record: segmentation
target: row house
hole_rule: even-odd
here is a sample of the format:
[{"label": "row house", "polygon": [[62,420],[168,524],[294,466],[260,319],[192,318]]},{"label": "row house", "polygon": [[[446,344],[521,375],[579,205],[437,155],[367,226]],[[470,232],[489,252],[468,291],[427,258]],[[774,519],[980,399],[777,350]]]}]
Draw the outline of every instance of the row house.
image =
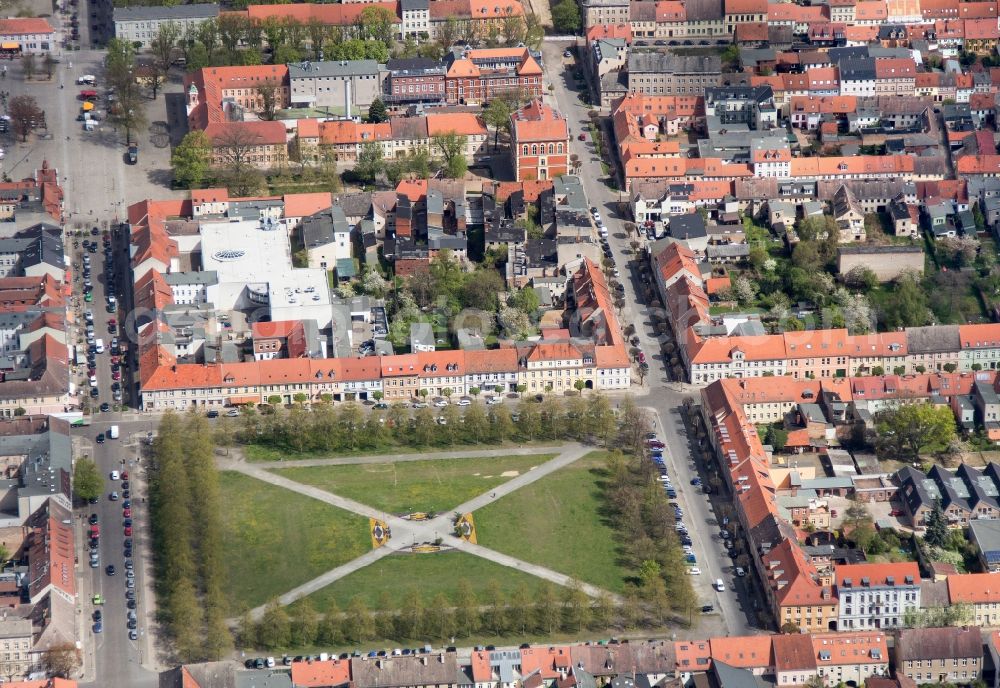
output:
[{"label": "row house", "polygon": [[838,630],[862,630],[895,628],[903,625],[906,614],[920,609],[921,579],[918,565],[912,561],[903,563],[839,565],[835,567],[838,602]]},{"label": "row house", "polygon": [[948,592],[948,602],[952,605],[969,605],[972,610],[972,621],[979,628],[995,628],[1000,627],[1000,572],[980,573],[955,574],[947,576],[946,581]]},{"label": "row house", "polygon": [[500,389],[508,392],[523,384],[530,392],[562,392],[574,390],[579,380],[586,389],[628,389],[631,384],[631,363],[606,281],[597,266],[587,259],[571,279],[573,318],[567,330],[549,330],[540,342],[478,352],[444,351],[358,358],[276,358],[248,363],[216,364],[180,363],[165,343],[151,336],[148,328],[140,332],[140,392],[144,409],[175,409],[263,403],[271,396],[279,396],[288,404],[300,393],[314,401],[328,396],[333,401],[372,399],[377,391],[388,401],[411,400],[425,389],[431,394],[466,394],[472,387]]}]

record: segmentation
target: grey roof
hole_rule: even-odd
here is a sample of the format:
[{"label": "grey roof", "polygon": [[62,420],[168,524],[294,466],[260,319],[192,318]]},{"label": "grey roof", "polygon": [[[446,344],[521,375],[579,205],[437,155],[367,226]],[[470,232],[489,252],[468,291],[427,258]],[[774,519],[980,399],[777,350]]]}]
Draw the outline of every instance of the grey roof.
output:
[{"label": "grey roof", "polygon": [[435,338],[432,325],[426,322],[413,322],[410,326],[410,336],[411,348],[418,346],[426,346],[433,347],[435,344]]},{"label": "grey roof", "polygon": [[235,677],[234,688],[291,688],[292,685],[290,673],[286,671],[264,671],[257,670],[251,671],[236,672]]},{"label": "grey roof", "polygon": [[670,217],[668,226],[671,236],[678,239],[689,239],[706,237],[707,233],[705,220],[700,213],[686,213]]},{"label": "grey roof", "polygon": [[360,658],[351,662],[354,688],[405,688],[410,686],[449,685],[455,683],[459,671],[455,652],[392,657],[373,659]]},{"label": "grey roof", "polygon": [[344,213],[348,218],[353,217],[365,217],[372,211],[372,194],[368,192],[355,192],[338,195],[334,197],[332,201],[333,205],[343,208]]},{"label": "grey roof", "polygon": [[1000,563],[1000,521],[994,520],[985,520],[973,519],[970,523],[971,534],[970,539],[978,545],[987,563]]},{"label": "grey roof", "polygon": [[706,254],[709,259],[718,258],[741,258],[749,256],[750,250],[749,244],[743,243],[735,243],[733,244],[712,244],[707,247]]},{"label": "grey roof", "polygon": [[60,269],[65,269],[64,250],[60,228],[46,223],[40,223],[18,232],[14,237],[0,239],[0,254],[19,254],[22,267],[44,264],[51,265]]},{"label": "grey roof", "polygon": [[220,8],[218,4],[208,3],[204,4],[185,4],[165,6],[142,6],[114,7],[114,22],[165,20],[194,19],[201,18],[207,19],[218,16]]},{"label": "grey roof", "polygon": [[[429,72],[444,74],[445,68],[442,62],[429,58],[396,58],[388,60],[386,67],[388,71],[393,74],[405,75],[408,74],[421,74]],[[419,1],[426,2],[426,0],[420,0]]]},{"label": "grey roof", "polygon": [[162,275],[164,280],[167,285],[202,284],[207,285],[214,285],[218,283],[218,276],[216,271],[194,271],[190,272],[183,272],[169,273]]},{"label": "grey roof", "polygon": [[959,327],[955,325],[936,325],[938,326],[912,327],[906,329],[908,351],[912,354],[952,352],[960,349]]},{"label": "grey roof", "polygon": [[316,62],[308,61],[287,64],[290,79],[302,79],[307,78],[374,75],[378,73],[379,67],[377,60],[349,60],[345,61],[328,61]]},{"label": "grey roof", "polygon": [[848,81],[864,81],[875,80],[876,74],[874,60],[866,57],[867,58],[849,58],[840,61],[840,74],[841,82]]},{"label": "grey roof", "polygon": [[902,630],[897,641],[896,649],[898,661],[917,659],[926,660],[977,657],[983,657],[983,640],[979,629],[966,627],[962,628],[944,627],[946,628],[919,628]]},{"label": "grey roof", "polygon": [[893,245],[869,245],[847,246],[839,247],[837,251],[841,254],[858,255],[871,255],[880,254],[890,255],[923,253],[923,246],[915,245]]},{"label": "grey roof", "polygon": [[723,18],[723,4],[722,0],[689,0],[685,5],[686,15],[687,21],[696,21],[717,20]]},{"label": "grey roof", "polygon": [[429,0],[401,0],[400,6],[402,11],[412,11],[429,10]]},{"label": "grey roof", "polygon": [[709,74],[721,72],[721,58],[717,55],[677,55],[670,53],[648,52],[631,52],[628,58],[628,70],[629,74],[642,73],[699,74]]},{"label": "grey roof", "polygon": [[728,688],[762,688],[767,685],[762,678],[755,675],[747,669],[737,668],[717,660],[712,663],[712,671],[716,676],[719,685]]}]

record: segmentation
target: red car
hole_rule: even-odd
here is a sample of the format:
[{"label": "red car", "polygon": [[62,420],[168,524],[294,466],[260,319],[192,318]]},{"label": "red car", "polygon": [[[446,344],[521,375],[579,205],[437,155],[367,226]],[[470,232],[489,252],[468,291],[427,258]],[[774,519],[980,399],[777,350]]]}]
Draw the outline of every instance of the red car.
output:
[{"label": "red car", "polygon": [[665,444],[661,441],[657,440],[650,440],[646,442],[650,448],[657,449],[661,449],[665,448]]},{"label": "red car", "polygon": [[586,139],[586,134],[584,133],[580,133],[578,136],[578,140],[583,141],[587,140]]},{"label": "red car", "polygon": [[113,372],[112,373],[112,379],[116,381],[121,379],[121,374],[119,371],[115,371]]},{"label": "red car", "polygon": [[894,517],[898,517],[903,515],[902,511],[898,509],[894,509],[890,511],[890,515]]},{"label": "red car", "polygon": [[132,536],[132,526],[126,526],[124,529],[124,534],[127,538]]},{"label": "red car", "polygon": [[132,513],[130,508],[124,508],[123,511],[123,516],[124,518],[128,518],[132,516]]},{"label": "red car", "polygon": [[640,364],[644,363],[646,362],[646,358],[644,352],[639,352],[638,356],[638,360]]},{"label": "red car", "polygon": [[128,471],[122,471],[121,474],[121,480],[125,481],[129,480],[129,475]]}]

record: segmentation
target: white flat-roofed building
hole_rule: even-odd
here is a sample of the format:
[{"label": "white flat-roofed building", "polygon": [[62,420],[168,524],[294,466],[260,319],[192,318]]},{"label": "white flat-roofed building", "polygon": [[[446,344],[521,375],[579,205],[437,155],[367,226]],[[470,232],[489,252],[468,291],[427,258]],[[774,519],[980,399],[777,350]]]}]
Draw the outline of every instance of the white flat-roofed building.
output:
[{"label": "white flat-roofed building", "polygon": [[333,317],[327,275],[323,269],[293,268],[287,232],[280,223],[266,219],[261,221],[210,222],[201,224],[202,270],[216,272],[217,282],[206,287],[207,300],[220,310],[259,310],[258,315],[266,314],[274,321],[315,319],[320,330],[328,327]]}]

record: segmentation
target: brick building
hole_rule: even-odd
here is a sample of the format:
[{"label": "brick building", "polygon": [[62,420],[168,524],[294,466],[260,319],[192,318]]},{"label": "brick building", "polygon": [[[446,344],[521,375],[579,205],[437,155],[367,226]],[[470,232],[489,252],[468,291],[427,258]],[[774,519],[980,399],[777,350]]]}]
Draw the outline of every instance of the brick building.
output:
[{"label": "brick building", "polygon": [[518,93],[530,97],[540,97],[542,93],[542,69],[526,47],[455,51],[448,56],[445,78],[446,96],[448,104],[479,104],[490,101],[496,96],[507,93]]},{"label": "brick building", "polygon": [[537,98],[512,115],[512,143],[511,148],[517,181],[536,179],[540,180],[556,178],[569,172],[568,142],[569,130],[566,118]]}]

